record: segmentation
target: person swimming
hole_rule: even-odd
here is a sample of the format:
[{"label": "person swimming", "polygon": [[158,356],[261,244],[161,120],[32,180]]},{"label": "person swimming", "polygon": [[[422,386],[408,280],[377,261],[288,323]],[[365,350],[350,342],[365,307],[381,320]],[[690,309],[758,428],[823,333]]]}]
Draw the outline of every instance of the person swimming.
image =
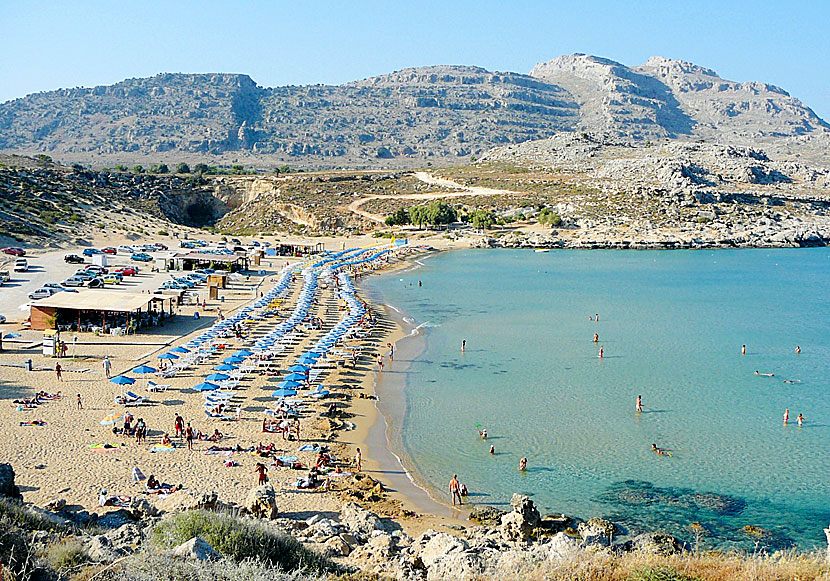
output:
[{"label": "person swimming", "polygon": [[495,454],[494,445],[491,445],[489,451],[490,454],[493,455]]},{"label": "person swimming", "polygon": [[652,451],[657,453],[659,455],[666,455],[670,457],[672,456],[670,452],[666,450],[657,447],[655,443],[652,443]]},{"label": "person swimming", "polygon": [[601,360],[604,356],[604,346],[601,346],[599,352],[598,356]]},{"label": "person swimming", "polygon": [[757,370],[754,372],[756,376],[774,377],[774,373],[761,373]]},{"label": "person swimming", "polygon": [[801,352],[801,350],[800,346],[797,345],[795,349],[795,353],[798,354],[802,353]]}]

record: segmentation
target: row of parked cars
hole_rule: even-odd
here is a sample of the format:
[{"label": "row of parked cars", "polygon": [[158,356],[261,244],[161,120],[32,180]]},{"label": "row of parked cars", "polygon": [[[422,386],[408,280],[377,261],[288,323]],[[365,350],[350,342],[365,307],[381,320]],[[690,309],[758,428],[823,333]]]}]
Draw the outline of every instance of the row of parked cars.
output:
[{"label": "row of parked cars", "polygon": [[125,276],[133,276],[139,273],[138,268],[133,266],[118,267],[111,270],[97,265],[87,265],[83,268],[78,270],[71,276],[59,283],[50,282],[27,294],[29,298],[35,300],[48,297],[58,292],[78,292],[74,287],[103,288],[107,284],[120,284]]},{"label": "row of parked cars", "polygon": [[86,248],[82,251],[84,256],[90,257],[96,254],[108,254],[106,255],[127,254],[131,255],[139,253],[153,252],[163,250],[168,250],[167,246],[161,243],[153,243],[155,244],[132,245],[122,245],[117,247],[105,247],[100,249],[94,248]]}]

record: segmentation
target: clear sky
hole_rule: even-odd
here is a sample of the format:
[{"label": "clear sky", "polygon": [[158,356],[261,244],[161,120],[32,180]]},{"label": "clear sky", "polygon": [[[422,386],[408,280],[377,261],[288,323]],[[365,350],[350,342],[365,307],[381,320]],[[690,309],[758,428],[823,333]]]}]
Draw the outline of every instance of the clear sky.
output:
[{"label": "clear sky", "polygon": [[826,29],[830,20],[830,1],[635,0],[509,1],[470,0],[360,1],[267,0],[183,1],[38,1],[0,0],[0,102],[42,90],[114,83],[125,78],[150,76],[160,72],[246,72],[261,86],[292,84],[337,84],[413,66],[440,64],[471,64],[494,70],[528,72],[535,63],[573,52],[595,54],[630,65],[642,64],[651,55],[687,60],[716,70],[723,78],[739,81],[757,80],[778,85],[798,97],[825,119],[830,119],[830,37]]}]

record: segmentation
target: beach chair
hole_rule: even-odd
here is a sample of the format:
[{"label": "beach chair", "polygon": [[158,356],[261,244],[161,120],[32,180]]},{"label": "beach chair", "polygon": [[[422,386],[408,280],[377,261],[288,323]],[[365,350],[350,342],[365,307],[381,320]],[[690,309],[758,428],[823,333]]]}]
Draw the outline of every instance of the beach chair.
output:
[{"label": "beach chair", "polygon": [[169,384],[158,384],[152,381],[148,381],[147,386],[147,392],[164,392],[172,386]]},{"label": "beach chair", "polygon": [[312,398],[321,399],[329,395],[330,391],[325,389],[320,383],[314,391],[310,394]]},{"label": "beach chair", "polygon": [[177,373],[177,369],[173,368],[168,368],[170,369],[157,371],[156,374],[158,377],[168,379],[166,378],[171,378],[175,377]]},{"label": "beach chair", "polygon": [[144,397],[138,395],[130,391],[127,391],[124,397],[124,405],[136,405],[141,404],[149,400]]}]

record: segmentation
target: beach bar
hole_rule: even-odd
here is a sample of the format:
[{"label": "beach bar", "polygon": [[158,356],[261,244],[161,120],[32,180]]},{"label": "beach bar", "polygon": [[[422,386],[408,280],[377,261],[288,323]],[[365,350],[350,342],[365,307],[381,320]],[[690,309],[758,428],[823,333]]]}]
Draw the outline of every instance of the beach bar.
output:
[{"label": "beach bar", "polygon": [[31,329],[36,330],[55,329],[73,331],[83,331],[116,334],[124,334],[135,331],[141,328],[161,324],[163,320],[172,316],[176,297],[102,290],[88,290],[76,293],[64,292],[31,303]]},{"label": "beach bar", "polygon": [[176,253],[172,258],[168,259],[171,269],[188,271],[203,268],[212,268],[218,270],[225,270],[229,272],[235,272],[248,269],[248,257],[241,254],[208,253],[200,252],[190,252],[188,253]]}]

